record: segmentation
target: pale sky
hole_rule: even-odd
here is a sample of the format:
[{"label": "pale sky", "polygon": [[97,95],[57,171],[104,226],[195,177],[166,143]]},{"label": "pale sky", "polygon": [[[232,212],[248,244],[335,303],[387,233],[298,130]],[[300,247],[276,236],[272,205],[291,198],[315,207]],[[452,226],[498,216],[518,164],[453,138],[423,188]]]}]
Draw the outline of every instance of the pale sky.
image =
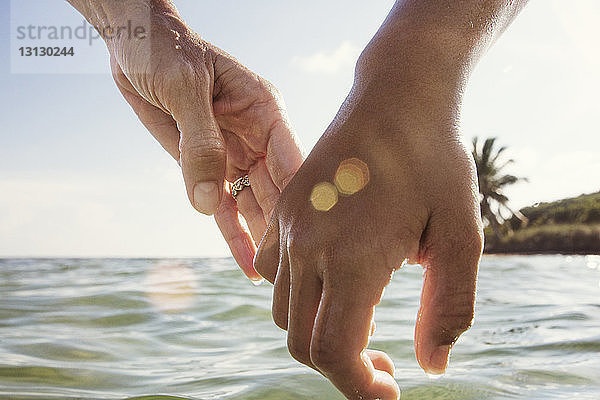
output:
[{"label": "pale sky", "polygon": [[[76,56],[67,61],[19,57],[18,47],[45,43],[17,39],[17,28],[26,24],[79,27],[83,19],[63,1],[14,0],[0,4],[3,23],[0,29],[0,82],[2,127],[0,133],[0,256],[138,256],[143,257],[228,256],[228,251],[211,217],[201,216],[188,204],[178,166],[146,132],[113,84],[103,43],[76,39],[60,43],[75,47]],[[596,41],[600,36],[600,2],[593,0],[533,0],[477,67],[466,94],[462,122],[463,135],[468,142],[474,136],[497,136],[500,144],[509,146],[508,156],[516,160],[512,172],[530,179],[507,192],[514,207],[600,190],[600,138],[597,117],[600,113],[600,55]],[[220,46],[280,88],[299,139],[309,151],[334,116],[351,85],[356,58],[385,17],[394,1],[266,1],[222,2],[191,0],[174,0],[184,17],[204,38]]]}]

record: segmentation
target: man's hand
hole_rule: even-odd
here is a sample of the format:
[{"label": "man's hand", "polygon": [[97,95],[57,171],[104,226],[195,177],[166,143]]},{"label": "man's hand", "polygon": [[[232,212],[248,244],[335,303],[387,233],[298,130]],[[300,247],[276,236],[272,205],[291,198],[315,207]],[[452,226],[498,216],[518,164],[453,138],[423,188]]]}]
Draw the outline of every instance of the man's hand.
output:
[{"label": "man's hand", "polygon": [[323,373],[349,399],[398,399],[400,390],[393,378],[393,363],[385,354],[366,351],[374,310],[394,272],[406,262],[422,264],[425,270],[421,302],[415,329],[415,347],[418,362],[426,372],[440,374],[446,370],[450,349],[461,334],[470,327],[473,318],[477,273],[483,240],[475,166],[458,133],[462,97],[470,71],[486,49],[512,21],[527,1],[467,0],[444,6],[434,0],[405,0],[397,2],[380,29],[359,59],[353,88],[335,119],[283,193],[257,254],[254,268],[274,284],[273,315],[276,325],[288,330],[288,349],[295,359]]},{"label": "man's hand", "polygon": [[256,257],[255,269],[274,284],[273,315],[276,325],[288,330],[288,349],[297,360],[321,372],[349,399],[397,399],[400,391],[392,376],[393,364],[387,355],[366,351],[374,310],[394,272],[406,262],[422,264],[425,270],[421,302],[415,330],[415,347],[418,362],[426,372],[437,374],[445,372],[451,347],[473,321],[477,270],[482,248],[482,232],[475,165],[459,136],[460,104],[469,73],[484,50],[508,24],[526,2],[465,1],[446,7],[433,0],[406,0],[397,2],[387,19],[359,59],[353,89],[335,119],[283,193]]},{"label": "man's hand", "polygon": [[[111,57],[111,67],[116,84],[141,121],[160,143],[181,165],[189,199],[197,210],[206,214],[213,214],[236,260],[251,280],[261,280],[252,265],[257,242],[261,239],[274,206],[282,190],[301,164],[302,158],[288,123],[283,102],[276,88],[267,81],[244,67],[229,55],[201,39],[184,23],[170,2],[163,0],[133,0],[126,3],[109,0],[73,0],[72,2],[92,23],[106,31],[108,26],[124,26],[132,20],[132,25],[144,28],[144,35],[131,37],[124,33],[105,38]],[[229,192],[225,180],[232,182],[246,174],[250,177],[251,187],[243,190],[235,201]],[[238,210],[243,214],[248,224],[252,237],[239,225]]]},{"label": "man's hand", "polygon": [[[394,272],[406,262],[421,263],[425,269],[425,278],[415,337],[418,362],[430,373],[441,373],[445,370],[450,349],[460,334],[469,327],[473,317],[477,268],[482,245],[475,170],[470,157],[451,126],[446,126],[447,134],[442,138],[431,132],[432,139],[411,138],[403,128],[368,109],[349,111],[346,120],[333,125],[317,145],[284,192],[258,253],[255,265],[257,271],[274,284],[273,317],[277,325],[288,330],[288,347],[293,357],[323,373],[350,399],[397,399],[398,388],[392,377],[393,365],[386,355],[365,352],[372,323],[373,312]],[[411,115],[406,115],[407,127],[411,125]]]}]

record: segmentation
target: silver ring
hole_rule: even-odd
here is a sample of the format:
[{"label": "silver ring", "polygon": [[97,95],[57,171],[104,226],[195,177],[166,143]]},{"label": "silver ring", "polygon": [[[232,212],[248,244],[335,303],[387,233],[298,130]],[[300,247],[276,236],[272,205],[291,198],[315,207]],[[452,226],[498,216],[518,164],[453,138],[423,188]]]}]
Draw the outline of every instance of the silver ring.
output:
[{"label": "silver ring", "polygon": [[239,193],[240,192],[246,187],[250,187],[250,183],[248,175],[246,175],[234,181],[231,187],[231,194],[233,198],[237,200],[236,198]]}]

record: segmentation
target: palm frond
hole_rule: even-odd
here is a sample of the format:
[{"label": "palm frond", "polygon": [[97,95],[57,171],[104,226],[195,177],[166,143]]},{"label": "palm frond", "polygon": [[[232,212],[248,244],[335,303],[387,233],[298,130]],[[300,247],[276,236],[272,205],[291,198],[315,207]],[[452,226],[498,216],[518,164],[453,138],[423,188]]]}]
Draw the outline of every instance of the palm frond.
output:
[{"label": "palm frond", "polygon": [[480,146],[480,141],[478,137],[473,137],[472,142],[473,146],[472,151],[473,158],[476,164],[479,187],[481,195],[481,208],[482,216],[493,229],[498,238],[501,233],[500,221],[505,221],[501,212],[504,209],[524,222],[527,219],[518,211],[512,210],[508,205],[509,199],[503,192],[503,188],[528,179],[509,174],[501,174],[501,171],[508,165],[514,163],[514,159],[502,160],[507,149],[504,145],[495,151],[496,137],[487,138]]},{"label": "palm frond", "polygon": [[501,205],[503,205],[509,201],[508,197],[501,193],[497,192],[489,192],[487,196],[492,199],[494,200]]},{"label": "palm frond", "polygon": [[481,154],[481,160],[483,164],[487,164],[489,163],[492,152],[496,138],[494,137],[492,138],[487,138],[484,143]]},{"label": "palm frond", "polygon": [[515,162],[515,160],[514,159],[511,159],[507,160],[495,168],[496,171],[499,172],[505,168],[507,166]]},{"label": "palm frond", "polygon": [[520,181],[522,179],[513,175],[505,175],[500,177],[495,180],[498,187],[500,187],[514,184]]},{"label": "palm frond", "polygon": [[492,163],[492,164],[496,162],[503,152],[507,150],[508,147],[506,146],[504,146],[502,147],[496,151],[496,153],[493,158],[492,158],[490,162]]}]

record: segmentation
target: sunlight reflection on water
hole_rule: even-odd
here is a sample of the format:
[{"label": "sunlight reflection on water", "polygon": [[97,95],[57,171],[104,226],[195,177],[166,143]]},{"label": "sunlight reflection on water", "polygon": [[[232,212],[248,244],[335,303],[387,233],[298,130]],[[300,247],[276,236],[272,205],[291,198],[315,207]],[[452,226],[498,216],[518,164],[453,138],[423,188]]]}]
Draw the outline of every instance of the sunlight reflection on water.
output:
[{"label": "sunlight reflection on water", "polygon": [[587,267],[593,269],[600,269],[600,255],[589,255],[585,257]]},{"label": "sunlight reflection on water", "polygon": [[[63,400],[88,399],[121,400],[128,397],[150,395],[135,400],[213,399],[234,400],[343,400],[325,379],[294,361],[287,351],[285,333],[271,321],[271,285],[255,287],[248,283],[230,259],[164,260],[125,259],[61,259],[31,260],[0,260],[0,400]],[[600,308],[598,257],[572,256],[505,256],[484,258],[481,264],[475,324],[454,347],[446,376],[433,382],[419,369],[414,355],[413,338],[422,278],[422,267],[409,265],[396,272],[376,312],[377,328],[369,347],[387,352],[396,364],[396,378],[402,390],[402,400],[560,399],[595,400],[600,399]]]},{"label": "sunlight reflection on water", "polygon": [[193,269],[187,265],[180,263],[175,263],[163,261],[158,263],[150,268],[147,272],[144,282],[145,291],[152,304],[160,311],[172,313],[182,312],[190,307],[194,301],[197,290],[197,279]]}]

